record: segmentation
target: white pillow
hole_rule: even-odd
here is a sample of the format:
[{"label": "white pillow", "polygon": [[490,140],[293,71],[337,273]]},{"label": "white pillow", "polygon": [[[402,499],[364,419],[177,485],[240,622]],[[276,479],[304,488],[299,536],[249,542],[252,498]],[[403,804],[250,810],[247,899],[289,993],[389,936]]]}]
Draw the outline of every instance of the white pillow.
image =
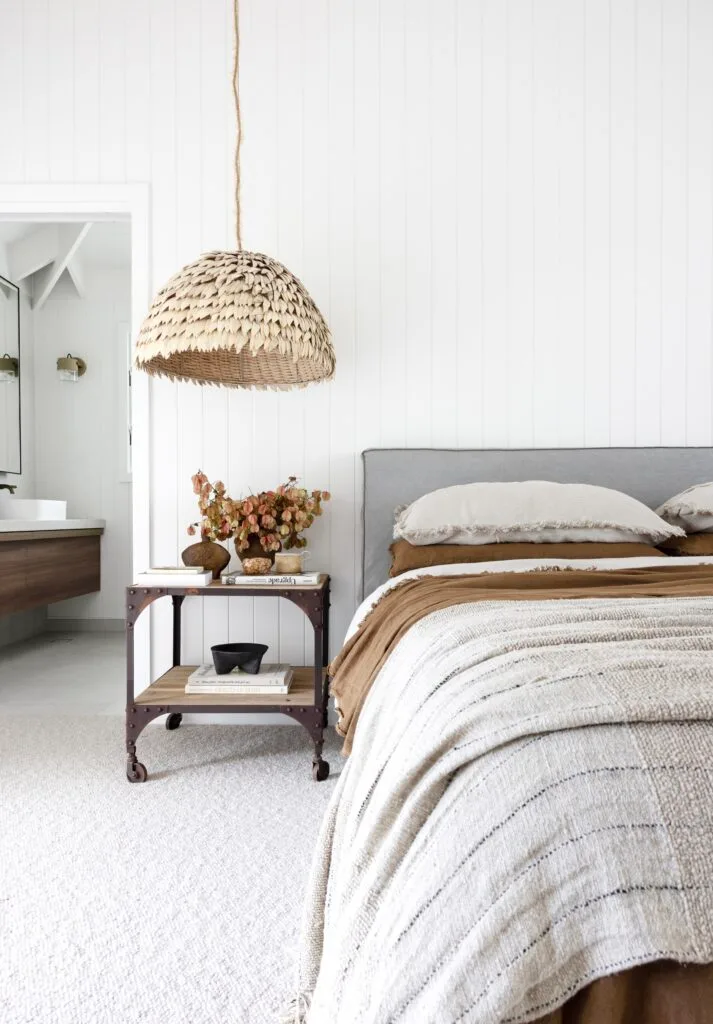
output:
[{"label": "white pillow", "polygon": [[681,527],[688,533],[708,533],[713,532],[713,481],[693,486],[669,499],[656,511],[668,523]]},{"label": "white pillow", "polygon": [[547,481],[487,482],[452,486],[426,494],[398,513],[393,536],[416,545],[444,543],[459,544],[485,544],[501,542],[531,542],[540,543],[570,541],[659,543],[673,536],[684,536],[683,530],[666,522],[645,505],[624,493],[600,486],[581,484],[563,484]]}]

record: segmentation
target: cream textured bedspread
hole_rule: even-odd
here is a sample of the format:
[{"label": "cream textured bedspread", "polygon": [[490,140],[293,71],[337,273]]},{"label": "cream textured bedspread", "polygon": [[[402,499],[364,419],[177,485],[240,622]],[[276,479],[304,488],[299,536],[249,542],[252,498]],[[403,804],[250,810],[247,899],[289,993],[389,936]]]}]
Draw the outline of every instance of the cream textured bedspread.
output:
[{"label": "cream textured bedspread", "polygon": [[469,603],[436,611],[409,628],[381,669],[364,704],[354,742],[324,822],[310,881],[296,1016],[313,1024],[492,1024],[533,1020],[560,1004],[593,979],[662,958],[703,963],[713,959],[713,598],[638,599],[640,598]]}]

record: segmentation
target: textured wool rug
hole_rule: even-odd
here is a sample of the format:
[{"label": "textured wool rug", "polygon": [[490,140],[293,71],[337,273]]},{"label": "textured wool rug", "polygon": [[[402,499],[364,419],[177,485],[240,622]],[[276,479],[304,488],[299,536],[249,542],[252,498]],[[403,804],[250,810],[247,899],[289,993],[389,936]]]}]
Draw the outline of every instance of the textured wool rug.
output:
[{"label": "textured wool rug", "polygon": [[168,733],[160,722],[141,735],[137,752],[150,773],[146,784],[130,785],[124,776],[123,719],[113,716],[58,718],[0,715],[0,1021],[4,1024],[236,1024],[272,1021],[290,997],[303,891],[318,827],[341,765],[336,736],[330,731],[325,749],[333,775],[323,783],[312,782],[309,738],[304,730],[290,727],[187,725]]}]

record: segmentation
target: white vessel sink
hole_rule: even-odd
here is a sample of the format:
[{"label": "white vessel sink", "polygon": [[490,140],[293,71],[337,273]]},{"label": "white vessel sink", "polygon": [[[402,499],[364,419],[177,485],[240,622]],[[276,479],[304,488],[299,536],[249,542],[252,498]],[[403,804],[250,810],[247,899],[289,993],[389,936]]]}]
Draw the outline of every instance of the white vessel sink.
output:
[{"label": "white vessel sink", "polygon": [[67,502],[62,500],[17,498],[0,494],[0,520],[29,520],[33,521],[46,520],[65,520],[67,516]]}]

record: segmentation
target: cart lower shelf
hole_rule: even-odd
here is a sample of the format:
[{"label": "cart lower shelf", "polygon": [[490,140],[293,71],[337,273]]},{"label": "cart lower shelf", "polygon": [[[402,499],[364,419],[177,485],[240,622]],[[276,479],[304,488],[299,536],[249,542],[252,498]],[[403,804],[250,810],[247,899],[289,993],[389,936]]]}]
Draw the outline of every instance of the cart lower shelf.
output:
[{"label": "cart lower shelf", "polygon": [[[179,708],[188,712],[192,710],[227,708],[232,711],[242,707],[247,709],[271,707],[306,707],[315,705],[315,671],[313,667],[296,667],[291,688],[288,694],[185,694],[185,688],[189,675],[199,667],[182,665],[173,667],[141,693],[134,698],[134,705],[139,706],[169,705],[172,710]],[[326,668],[322,672],[323,685],[326,678]]]},{"label": "cart lower shelf", "polygon": [[322,758],[323,732],[327,725],[326,685],[327,679],[326,669],[308,667],[295,667],[292,685],[288,694],[185,694],[185,687],[189,676],[198,666],[174,666],[137,696],[127,708],[126,717],[127,741],[127,777],[130,782],[145,782],[148,776],[145,766],[138,761],[136,754],[136,741],[143,730],[153,719],[167,714],[166,727],[172,731],[179,727],[184,713],[262,713],[277,712],[287,715],[304,726],[313,741],[312,776],[318,782],[329,777],[329,764]]}]

